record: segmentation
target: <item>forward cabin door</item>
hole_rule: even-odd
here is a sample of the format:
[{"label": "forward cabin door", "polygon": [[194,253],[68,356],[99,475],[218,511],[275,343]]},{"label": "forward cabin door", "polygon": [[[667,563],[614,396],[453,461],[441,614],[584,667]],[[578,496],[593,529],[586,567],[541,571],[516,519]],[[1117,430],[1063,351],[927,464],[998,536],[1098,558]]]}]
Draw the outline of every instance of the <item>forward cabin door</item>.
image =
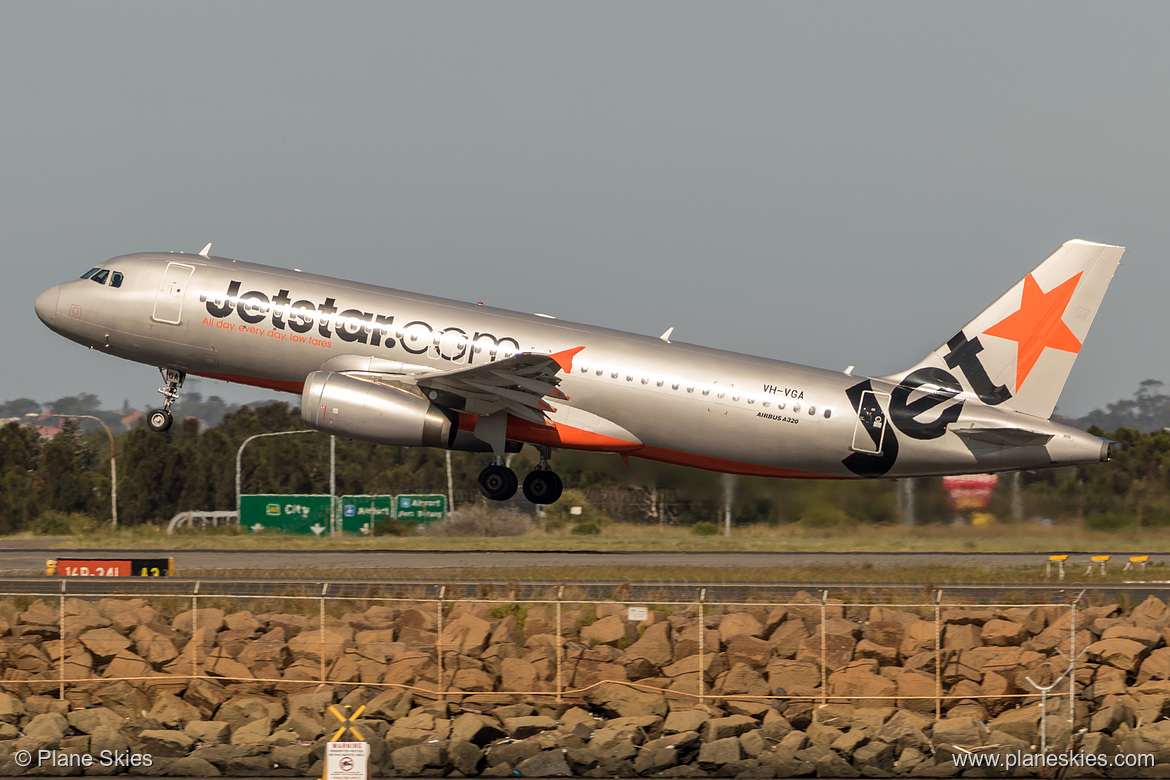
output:
[{"label": "forward cabin door", "polygon": [[157,322],[167,324],[179,324],[181,320],[182,306],[187,287],[194,270],[193,266],[180,263],[169,263],[164,272],[160,286],[157,293],[152,319]]}]

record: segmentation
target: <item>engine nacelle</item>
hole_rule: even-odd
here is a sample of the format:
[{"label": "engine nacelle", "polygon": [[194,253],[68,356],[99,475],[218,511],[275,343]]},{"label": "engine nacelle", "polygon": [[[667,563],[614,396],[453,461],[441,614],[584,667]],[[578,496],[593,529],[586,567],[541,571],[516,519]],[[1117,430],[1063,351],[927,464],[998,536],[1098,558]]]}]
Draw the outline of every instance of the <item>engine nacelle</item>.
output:
[{"label": "engine nacelle", "polygon": [[[459,436],[455,414],[437,407],[413,388],[365,381],[338,372],[318,371],[309,374],[305,382],[302,396],[301,417],[308,426],[321,431],[377,443],[462,449],[457,444],[466,445],[468,436]],[[484,450],[486,445],[479,443]]]}]

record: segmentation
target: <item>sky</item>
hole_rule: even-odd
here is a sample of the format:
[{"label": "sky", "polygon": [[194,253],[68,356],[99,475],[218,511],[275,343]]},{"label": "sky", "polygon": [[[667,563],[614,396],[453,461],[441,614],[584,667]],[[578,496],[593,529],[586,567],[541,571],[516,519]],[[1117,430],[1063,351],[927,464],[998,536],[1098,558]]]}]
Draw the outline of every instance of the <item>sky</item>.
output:
[{"label": "sky", "polygon": [[[210,240],[215,254],[654,335],[674,326],[673,339],[858,374],[889,374],[918,362],[1070,237],[1129,247],[1057,408],[1074,416],[1132,394],[1143,379],[1170,381],[1170,319],[1166,316],[1170,190],[1170,58],[1164,53],[1170,6],[1162,3],[704,2],[576,3],[64,2],[0,2],[0,265],[8,334],[0,340],[0,400],[96,393],[109,407],[159,405],[157,370],[87,351],[44,328],[32,310],[36,294],[113,256],[138,251],[200,250]],[[266,391],[203,380],[187,386],[237,403],[266,397]]]}]

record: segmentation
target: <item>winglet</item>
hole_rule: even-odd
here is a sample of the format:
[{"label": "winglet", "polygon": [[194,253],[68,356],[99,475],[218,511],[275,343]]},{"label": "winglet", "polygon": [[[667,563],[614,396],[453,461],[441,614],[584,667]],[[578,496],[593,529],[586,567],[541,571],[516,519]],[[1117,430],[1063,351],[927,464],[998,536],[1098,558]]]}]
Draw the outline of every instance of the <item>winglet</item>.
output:
[{"label": "winglet", "polygon": [[199,255],[209,259],[209,252],[213,243],[209,242],[199,253]]},{"label": "winglet", "polygon": [[673,326],[665,331],[659,338],[665,342],[669,344],[670,342],[670,337],[673,332],[674,328]]},{"label": "winglet", "polygon": [[549,357],[555,361],[560,367],[563,372],[567,374],[572,372],[572,359],[586,347],[580,346],[573,348],[550,354]]}]

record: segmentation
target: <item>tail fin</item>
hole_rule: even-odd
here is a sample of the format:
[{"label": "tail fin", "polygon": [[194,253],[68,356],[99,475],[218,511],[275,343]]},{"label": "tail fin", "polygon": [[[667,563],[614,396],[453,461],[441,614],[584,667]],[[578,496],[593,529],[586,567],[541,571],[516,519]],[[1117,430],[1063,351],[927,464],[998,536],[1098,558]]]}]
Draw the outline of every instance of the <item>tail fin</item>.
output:
[{"label": "tail fin", "polygon": [[905,374],[932,369],[955,373],[962,385],[989,405],[997,405],[1044,419],[1050,417],[1125,248],[1071,239],[939,348]]}]

